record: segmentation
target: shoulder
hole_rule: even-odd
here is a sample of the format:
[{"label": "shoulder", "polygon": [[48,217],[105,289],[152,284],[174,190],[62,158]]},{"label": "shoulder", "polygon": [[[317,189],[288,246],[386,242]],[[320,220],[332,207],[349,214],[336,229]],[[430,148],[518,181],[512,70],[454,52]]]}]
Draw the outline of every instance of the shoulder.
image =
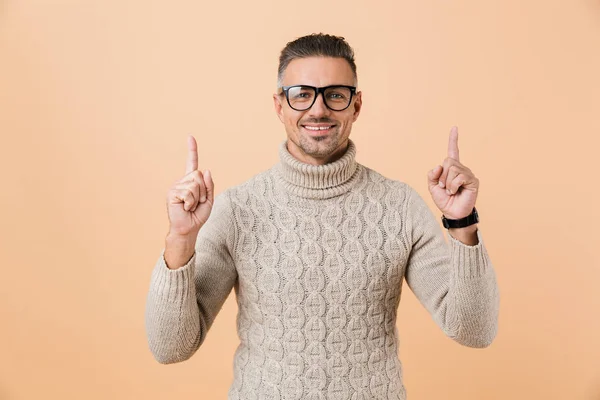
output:
[{"label": "shoulder", "polygon": [[215,195],[214,201],[210,216],[205,226],[208,228],[199,230],[207,232],[217,230],[231,233],[237,230],[238,225],[238,221],[244,221],[247,214],[244,212],[257,203],[253,200],[257,193],[263,192],[270,179],[270,169],[256,174],[241,183],[227,187]]},{"label": "shoulder", "polygon": [[361,190],[365,190],[370,196],[374,195],[382,197],[382,200],[388,203],[391,202],[399,206],[405,206],[410,199],[415,196],[419,196],[418,192],[410,184],[405,181],[397,179],[392,179],[364,165],[360,164],[363,176]]},{"label": "shoulder", "polygon": [[231,204],[234,209],[236,205],[243,205],[247,203],[252,196],[259,194],[263,194],[273,186],[273,168],[268,169],[257,173],[241,183],[231,186],[224,190],[219,195],[219,197],[227,197],[226,201]]}]

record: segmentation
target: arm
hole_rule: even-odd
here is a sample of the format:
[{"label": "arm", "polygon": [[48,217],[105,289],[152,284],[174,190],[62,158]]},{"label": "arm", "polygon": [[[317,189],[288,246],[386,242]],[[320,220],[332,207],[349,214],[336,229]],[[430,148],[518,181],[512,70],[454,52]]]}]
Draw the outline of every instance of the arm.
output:
[{"label": "arm", "polygon": [[435,217],[421,196],[412,187],[407,186],[408,193],[405,212],[406,228],[409,243],[412,247],[408,259],[405,277],[408,285],[421,303],[432,316],[436,323],[448,337],[463,345],[471,347],[488,347],[495,337],[498,329],[499,293],[494,269],[482,239],[480,230],[476,229],[478,243],[474,245],[464,244],[449,234],[449,243],[445,242],[441,227]]},{"label": "arm", "polygon": [[147,297],[145,317],[147,339],[150,350],[157,361],[164,364],[176,363],[189,359],[204,341],[207,333],[229,294],[237,279],[237,273],[231,254],[233,239],[235,232],[230,200],[227,191],[215,198],[215,203],[209,218],[199,231],[195,245],[194,253],[186,264],[176,269],[170,269],[166,263],[163,250],[152,272],[149,291]]}]

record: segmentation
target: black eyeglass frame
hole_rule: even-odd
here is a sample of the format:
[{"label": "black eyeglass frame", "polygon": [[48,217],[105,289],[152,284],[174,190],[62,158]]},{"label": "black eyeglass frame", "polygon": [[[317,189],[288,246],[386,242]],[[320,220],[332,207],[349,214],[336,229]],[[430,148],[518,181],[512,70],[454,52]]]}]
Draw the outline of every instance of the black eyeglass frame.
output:
[{"label": "black eyeglass frame", "polygon": [[[308,85],[301,85],[296,85],[284,86],[280,87],[280,94],[284,93],[288,104],[291,108],[297,111],[305,111],[311,108],[314,104],[319,94],[322,94],[324,104],[328,108],[333,111],[342,111],[347,109],[351,105],[353,97],[356,93],[356,86],[342,85],[331,85],[323,87],[316,87]],[[307,108],[303,109],[298,109],[293,107],[290,102],[289,97],[289,90],[296,87],[311,88],[315,93],[312,103]],[[346,88],[350,90],[350,98],[346,107],[338,110],[330,107],[327,102],[324,95],[326,90],[335,87]]]}]

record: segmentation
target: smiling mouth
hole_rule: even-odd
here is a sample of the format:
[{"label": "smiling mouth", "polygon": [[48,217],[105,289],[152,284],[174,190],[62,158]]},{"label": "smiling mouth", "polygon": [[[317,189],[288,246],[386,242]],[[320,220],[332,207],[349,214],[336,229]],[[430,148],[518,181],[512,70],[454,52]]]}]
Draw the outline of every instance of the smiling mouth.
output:
[{"label": "smiling mouth", "polygon": [[303,128],[311,133],[316,134],[321,134],[330,132],[336,125],[332,124],[321,124],[317,125],[301,125],[302,127]]}]

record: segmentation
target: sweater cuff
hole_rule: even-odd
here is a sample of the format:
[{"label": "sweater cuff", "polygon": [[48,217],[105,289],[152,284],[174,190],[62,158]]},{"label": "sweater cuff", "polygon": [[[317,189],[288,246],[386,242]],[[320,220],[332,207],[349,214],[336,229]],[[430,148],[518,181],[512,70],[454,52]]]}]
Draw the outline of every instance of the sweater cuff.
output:
[{"label": "sweater cuff", "polygon": [[152,273],[151,288],[157,298],[161,299],[162,301],[180,303],[194,291],[194,279],[196,251],[186,264],[177,269],[172,269],[168,268],[164,256],[164,248]]},{"label": "sweater cuff", "polygon": [[449,234],[448,235],[451,247],[451,254],[452,264],[455,268],[457,277],[462,278],[474,278],[486,275],[488,271],[493,268],[483,241],[479,227],[476,232],[479,242],[475,245],[468,245],[463,243]]}]

